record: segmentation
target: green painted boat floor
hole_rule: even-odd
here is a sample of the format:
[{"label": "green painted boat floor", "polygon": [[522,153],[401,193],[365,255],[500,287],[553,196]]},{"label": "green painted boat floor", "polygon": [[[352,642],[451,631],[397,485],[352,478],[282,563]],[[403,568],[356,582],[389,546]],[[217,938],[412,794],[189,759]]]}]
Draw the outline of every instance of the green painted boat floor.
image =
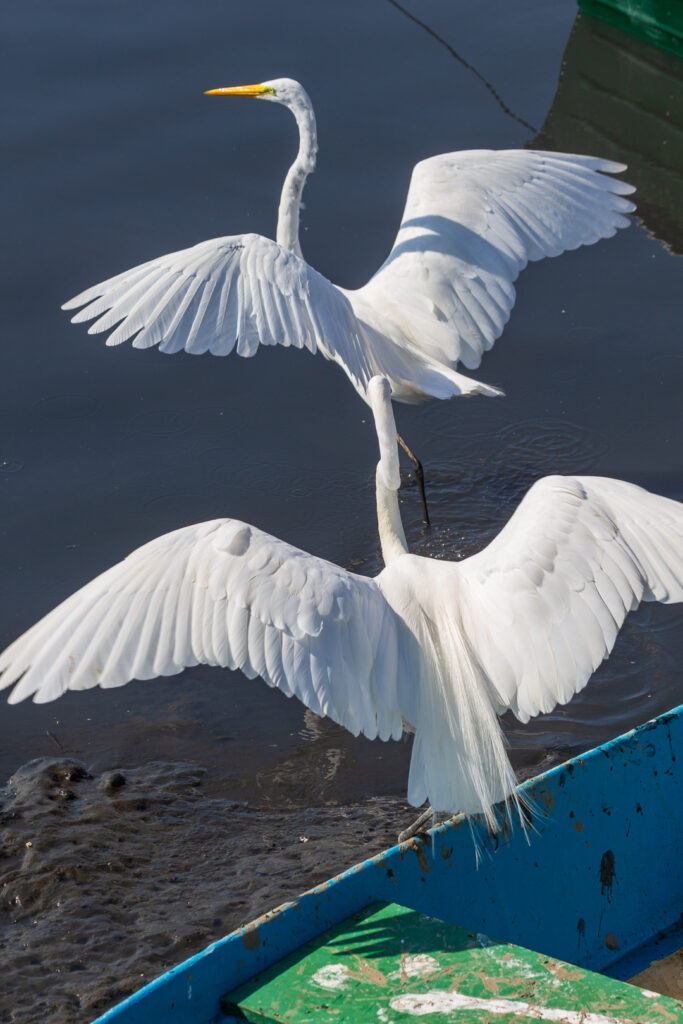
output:
[{"label": "green painted boat floor", "polygon": [[551,1021],[560,1024],[678,1024],[683,1018],[683,1004],[508,943],[502,943],[394,904],[376,903],[319,936],[223,998],[221,1002],[224,1013],[247,1021],[298,1024],[326,1019],[357,1024],[397,1024],[415,1017],[429,1021],[449,1019],[469,1024],[500,1022]]}]

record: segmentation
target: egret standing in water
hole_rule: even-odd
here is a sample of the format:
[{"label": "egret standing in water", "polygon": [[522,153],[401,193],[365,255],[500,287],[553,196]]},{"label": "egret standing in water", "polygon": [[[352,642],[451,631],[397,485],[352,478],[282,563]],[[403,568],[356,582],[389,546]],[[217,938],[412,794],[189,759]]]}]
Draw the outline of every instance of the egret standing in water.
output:
[{"label": "egret standing in water", "polygon": [[120,686],[131,680],[174,674],[199,663],[239,668],[250,678],[257,676],[357,735],[399,739],[406,723],[415,731],[408,785],[408,801],[418,807],[428,800],[436,812],[482,812],[492,830],[499,827],[493,804],[514,794],[516,783],[497,716],[510,709],[521,722],[570,700],[609,653],[627,613],[642,601],[683,601],[683,505],[621,481],[595,477],[546,477],[535,483],[499,535],[480,553],[456,563],[409,554],[398,509],[399,465],[389,381],[377,376],[367,385],[380,445],[376,484],[378,526],[385,568],[374,580],[351,573],[237,520],[221,519],[186,527],[151,541],[64,601],[0,655],[0,688],[16,684],[8,700],[50,701],[68,690]]},{"label": "egret standing in water", "polygon": [[[502,391],[456,372],[459,363],[473,370],[501,334],[515,300],[514,280],[529,261],[556,255],[611,235],[629,223],[625,215],[635,208],[624,196],[634,188],[603,174],[624,171],[624,165],[592,157],[520,150],[454,152],[425,159],[414,168],[399,232],[389,256],[368,283],[356,291],[336,287],[304,261],[298,239],[302,189],[317,160],[316,124],[311,101],[300,84],[286,77],[255,85],[210,90],[209,95],[251,97],[284,105],[294,114],[299,130],[299,151],[285,178],[280,201],[275,242],[254,233],[220,237],[153,260],[92,287],[65,304],[64,309],[83,307],[73,318],[74,323],[94,319],[90,334],[114,329],[106,343],[113,346],[132,338],[135,348],[158,346],[164,352],[254,355],[260,345],[281,345],[318,351],[341,366],[365,402],[369,380],[378,373],[389,379],[395,401],[411,403],[466,394],[500,395]],[[399,441],[413,462],[421,489],[424,516],[428,520],[421,466],[400,436]]]}]

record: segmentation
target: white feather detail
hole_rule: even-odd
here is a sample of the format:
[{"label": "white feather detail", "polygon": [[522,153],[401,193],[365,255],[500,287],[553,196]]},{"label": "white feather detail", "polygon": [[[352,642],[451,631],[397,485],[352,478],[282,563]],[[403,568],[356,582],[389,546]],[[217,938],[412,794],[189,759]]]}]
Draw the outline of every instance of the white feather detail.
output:
[{"label": "white feather detail", "polygon": [[[622,481],[595,477],[547,477],[535,483],[501,533],[480,553],[458,564],[463,583],[463,627],[482,670],[495,688],[501,706],[511,708],[520,721],[565,702],[585,686],[593,671],[609,655],[626,614],[644,600],[683,601],[683,505]],[[550,562],[545,551],[539,556],[539,537],[553,533],[555,551]],[[541,647],[552,650],[557,670],[550,673]],[[501,656],[510,663],[512,672],[504,677],[498,669]],[[519,575],[519,569],[531,566],[542,575]]]},{"label": "white feather detail", "polygon": [[290,546],[246,524],[231,520],[217,520],[182,529],[151,541],[80,590],[35,625],[0,656],[0,687],[16,682],[10,703],[32,696],[38,702],[55,699],[68,689],[120,686],[131,679],[173,674],[198,662],[241,669],[301,698],[312,710],[368,737],[400,735],[402,718],[396,697],[397,649],[413,640],[385,602],[376,584]]},{"label": "white feather detail", "polygon": [[555,255],[611,235],[628,224],[630,185],[607,176],[625,169],[621,165],[591,157],[517,150],[495,151],[480,150],[442,154],[421,162],[414,169],[400,229],[387,260],[367,284],[354,292],[335,287],[291,250],[254,233],[222,237],[153,260],[84,291],[64,305],[65,310],[83,307],[73,318],[75,323],[95,318],[90,334],[114,329],[106,342],[113,346],[128,340],[141,349],[157,344],[162,351],[254,356],[259,346],[283,345],[321,353],[341,366],[363,399],[371,376],[380,373],[390,381],[394,400],[410,402],[474,393],[497,395],[499,390],[455,372],[458,364],[475,369],[503,331],[515,300],[514,281],[528,261]]}]

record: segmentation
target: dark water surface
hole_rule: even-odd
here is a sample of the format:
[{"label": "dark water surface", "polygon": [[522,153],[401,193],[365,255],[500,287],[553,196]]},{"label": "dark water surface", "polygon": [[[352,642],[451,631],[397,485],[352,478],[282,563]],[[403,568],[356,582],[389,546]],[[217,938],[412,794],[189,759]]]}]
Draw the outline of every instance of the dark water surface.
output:
[{"label": "dark water surface", "polygon": [[[522,146],[536,135],[504,111],[477,78],[386,0],[344,3],[149,3],[28,0],[5,11],[0,72],[4,110],[1,404],[0,647],[75,589],[153,535],[216,515],[242,518],[344,566],[374,573],[380,567],[374,510],[375,437],[368,412],[337,367],[307,354],[268,350],[247,361],[106,348],[59,312],[59,304],[83,288],[148,258],[215,236],[247,230],[273,234],[281,180],[296,149],[296,128],[289,113],[273,105],[206,99],[203,89],[288,75],[303,81],[319,117],[319,168],[306,187],[301,241],[305,256],[334,282],[353,287],[370,277],[392,245],[413,163],[427,155],[459,148]],[[249,918],[390,842],[410,816],[404,800],[410,744],[358,741],[257,681],[219,670],[196,669],[174,679],[69,695],[54,704],[2,708],[2,861],[0,1021],[85,1022],[128,991]],[[497,532],[533,480],[549,472],[613,474],[682,500],[680,286],[680,181],[668,155],[680,145],[668,65],[650,66],[627,40],[616,43],[585,18],[571,34],[576,10],[572,0],[481,0],[476,4],[428,0],[413,9],[491,82],[509,108],[540,132],[544,145],[638,161],[637,182],[658,214],[605,242],[526,269],[510,324],[477,376],[505,387],[508,397],[397,408],[398,427],[425,462],[435,527],[423,530],[415,488],[407,472],[402,507],[409,543],[417,552],[452,558],[477,550]],[[525,774],[594,745],[681,701],[681,610],[648,606],[628,621],[611,659],[572,704],[525,726],[505,720],[515,766]],[[614,84],[600,87],[600,97],[628,88],[628,110],[648,104],[647,146],[636,138],[637,117],[617,119],[584,88],[595,67],[614,67]]]}]

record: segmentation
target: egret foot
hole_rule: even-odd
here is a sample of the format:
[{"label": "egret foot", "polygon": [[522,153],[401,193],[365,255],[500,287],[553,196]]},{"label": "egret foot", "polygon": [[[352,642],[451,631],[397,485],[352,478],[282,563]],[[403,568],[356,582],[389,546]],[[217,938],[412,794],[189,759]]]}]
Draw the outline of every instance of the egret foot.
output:
[{"label": "egret foot", "polygon": [[422,464],[397,432],[396,436],[399,444],[412,463],[416,479],[419,487],[422,506],[423,518],[426,525],[430,526],[430,520],[426,497],[424,482],[424,474]]},{"label": "egret foot", "polygon": [[436,818],[436,813],[430,805],[408,828],[399,833],[397,842],[401,843],[418,834],[423,833],[434,825]]}]

